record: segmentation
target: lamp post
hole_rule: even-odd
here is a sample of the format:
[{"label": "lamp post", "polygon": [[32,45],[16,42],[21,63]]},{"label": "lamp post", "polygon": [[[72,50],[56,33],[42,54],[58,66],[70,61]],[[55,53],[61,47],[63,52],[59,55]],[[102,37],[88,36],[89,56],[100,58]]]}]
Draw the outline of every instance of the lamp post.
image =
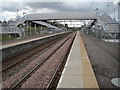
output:
[{"label": "lamp post", "polygon": [[109,16],[109,5],[107,5],[107,10]]},{"label": "lamp post", "polygon": [[98,13],[98,8],[95,8],[94,11],[96,11],[96,16]]},{"label": "lamp post", "polygon": [[115,18],[115,5],[114,7],[114,20]]},{"label": "lamp post", "polygon": [[18,12],[19,10],[17,8],[17,18],[18,16]]},{"label": "lamp post", "polygon": [[[26,34],[27,29],[28,31],[28,27],[27,27],[26,28],[26,32],[25,29],[24,30],[24,38]],[[28,13],[23,12],[23,15]],[[26,26],[28,26],[28,20],[26,25]],[[26,16],[26,18],[27,18],[27,17]]]}]

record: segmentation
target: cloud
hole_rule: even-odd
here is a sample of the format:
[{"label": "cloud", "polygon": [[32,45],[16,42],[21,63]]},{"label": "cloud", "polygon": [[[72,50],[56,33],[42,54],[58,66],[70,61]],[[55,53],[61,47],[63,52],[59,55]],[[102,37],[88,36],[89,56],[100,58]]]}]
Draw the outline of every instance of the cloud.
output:
[{"label": "cloud", "polygon": [[21,10],[24,9],[26,8],[22,8],[24,7],[20,4],[22,3],[10,2],[5,3],[7,2],[2,2],[2,6],[1,7],[3,12],[6,11],[16,12],[18,8],[19,9]]},{"label": "cloud", "polygon": [[24,5],[34,9],[39,9],[48,8],[50,11],[50,9],[60,11],[60,9],[57,4],[56,2],[26,2]]},{"label": "cloud", "polygon": [[5,11],[4,13],[0,12],[1,16],[0,14],[0,18],[2,18],[4,20],[8,20],[12,18],[15,18],[16,17],[16,13],[15,12]]},{"label": "cloud", "polygon": [[[25,12],[29,14],[38,13],[48,13],[63,12],[74,12],[89,11],[94,11],[96,7],[97,9],[98,7],[98,13],[100,14],[106,12],[107,12],[107,6],[105,5],[109,5],[109,12],[113,17],[114,13],[114,7],[115,9],[116,18],[117,16],[117,10],[118,12],[117,4],[114,3],[116,2],[65,2],[67,1],[63,2],[30,2],[26,1],[28,2],[23,2],[25,0],[22,0],[22,2],[6,2],[2,2],[2,4],[0,8],[2,8],[2,12],[1,10],[0,14],[1,12],[4,18],[0,17],[1,21],[3,19],[7,19],[11,17],[15,17],[17,12],[17,8],[19,11],[19,13],[18,14],[22,16],[23,16],[22,13]],[[10,17],[7,17],[7,14],[9,14],[8,12],[12,13],[9,15],[8,16]],[[62,0],[58,0],[60,1]]]}]

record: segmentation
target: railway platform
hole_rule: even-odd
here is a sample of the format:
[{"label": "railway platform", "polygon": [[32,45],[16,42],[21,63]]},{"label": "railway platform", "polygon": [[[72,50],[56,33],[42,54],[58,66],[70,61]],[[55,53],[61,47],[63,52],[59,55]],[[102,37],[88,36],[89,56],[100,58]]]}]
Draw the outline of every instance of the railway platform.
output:
[{"label": "railway platform", "polygon": [[18,40],[16,40],[13,42],[9,42],[5,44],[5,43],[0,46],[0,51],[2,51],[2,55],[1,59],[2,61],[10,58],[14,56],[24,52],[31,49],[43,44],[46,42],[51,40],[51,41],[58,38],[64,36],[69,34],[67,33],[72,33],[70,32],[59,32],[61,33],[56,33],[44,36],[40,36],[40,35],[37,37],[26,38]]},{"label": "railway platform", "polygon": [[42,39],[51,37],[57,35],[65,33],[66,32],[61,32],[59,33],[51,34],[40,36],[42,35],[38,35],[34,37],[30,37],[21,39],[15,40],[12,42],[3,43],[0,45],[0,49],[2,49],[14,46],[26,43],[39,40]]},{"label": "railway platform", "polygon": [[81,37],[79,31],[77,31],[77,34],[73,43],[71,50],[67,59],[67,61],[62,73],[61,77],[58,84],[57,89],[62,88],[99,88],[99,85],[98,84],[93,70],[88,56],[84,45]]}]

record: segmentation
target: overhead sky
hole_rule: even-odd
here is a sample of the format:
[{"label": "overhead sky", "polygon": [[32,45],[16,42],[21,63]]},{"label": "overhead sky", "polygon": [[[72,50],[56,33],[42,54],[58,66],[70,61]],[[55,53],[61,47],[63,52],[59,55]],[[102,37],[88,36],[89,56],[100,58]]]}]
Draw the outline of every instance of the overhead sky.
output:
[{"label": "overhead sky", "polygon": [[[109,13],[114,19],[114,16],[117,20],[118,16],[118,1],[120,0],[0,0],[0,20],[8,20],[12,18],[15,18],[17,16],[17,12],[19,16],[23,16],[23,13],[29,14],[38,13],[49,13],[66,12],[78,12],[91,11],[95,11],[95,9],[98,8],[98,11],[96,11],[98,14]],[[110,6],[107,6],[108,5]]]}]

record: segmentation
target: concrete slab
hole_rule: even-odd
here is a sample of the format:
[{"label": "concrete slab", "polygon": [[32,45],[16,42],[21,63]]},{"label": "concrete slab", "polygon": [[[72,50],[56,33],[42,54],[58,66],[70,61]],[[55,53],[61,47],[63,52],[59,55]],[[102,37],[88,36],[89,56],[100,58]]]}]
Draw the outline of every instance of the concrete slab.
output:
[{"label": "concrete slab", "polygon": [[66,69],[65,67],[64,76],[65,74],[70,75],[83,75],[83,72],[81,68],[77,67],[67,67]]},{"label": "concrete slab", "polygon": [[80,75],[64,75],[59,83],[58,89],[59,88],[84,88],[84,84],[82,76],[81,78]]},{"label": "concrete slab", "polygon": [[76,67],[81,66],[82,63],[80,62],[66,62],[68,63],[64,66],[67,67]]}]

